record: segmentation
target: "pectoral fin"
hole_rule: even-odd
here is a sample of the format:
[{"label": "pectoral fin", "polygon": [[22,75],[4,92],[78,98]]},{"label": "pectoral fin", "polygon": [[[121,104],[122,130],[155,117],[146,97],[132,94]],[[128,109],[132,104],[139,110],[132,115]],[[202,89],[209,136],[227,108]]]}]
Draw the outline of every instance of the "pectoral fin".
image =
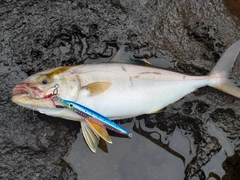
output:
[{"label": "pectoral fin", "polygon": [[83,88],[87,89],[90,93],[91,96],[100,94],[104,92],[110,88],[112,84],[111,82],[94,82],[96,83],[92,83],[85,86]]},{"label": "pectoral fin", "polygon": [[86,121],[81,121],[81,125],[82,131],[83,136],[87,144],[91,150],[92,152],[96,153],[96,150],[98,146],[100,138],[99,136],[91,127]]},{"label": "pectoral fin", "polygon": [[107,142],[112,144],[112,141],[107,131],[105,126],[102,126],[92,121],[86,120],[90,127],[103,139]]}]

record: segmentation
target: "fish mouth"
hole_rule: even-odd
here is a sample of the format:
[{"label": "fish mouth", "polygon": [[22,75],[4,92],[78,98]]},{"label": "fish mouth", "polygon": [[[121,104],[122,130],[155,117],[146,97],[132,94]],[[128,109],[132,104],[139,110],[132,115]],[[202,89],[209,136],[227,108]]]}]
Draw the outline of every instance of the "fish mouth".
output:
[{"label": "fish mouth", "polygon": [[32,87],[28,84],[30,83],[22,83],[17,85],[13,88],[12,93],[13,95],[17,95],[28,96],[29,99],[39,99],[43,98],[43,91],[39,88],[34,86]]},{"label": "fish mouth", "polygon": [[47,108],[56,109],[56,105],[58,105],[58,103],[57,103],[54,105],[52,100],[50,99],[43,99],[45,98],[37,99],[33,99],[29,98],[27,94],[17,94],[13,96],[12,95],[11,101],[21,106],[29,109],[38,110],[38,108]]},{"label": "fish mouth", "polygon": [[42,90],[38,87],[34,86],[30,86],[29,83],[22,83],[15,86],[12,91],[13,96],[12,96],[11,100],[15,103],[21,106],[25,107],[29,109],[44,108],[56,108],[54,107],[60,103],[57,102],[53,102],[52,98],[51,100],[52,94],[51,92],[49,95],[44,95],[44,91]]}]

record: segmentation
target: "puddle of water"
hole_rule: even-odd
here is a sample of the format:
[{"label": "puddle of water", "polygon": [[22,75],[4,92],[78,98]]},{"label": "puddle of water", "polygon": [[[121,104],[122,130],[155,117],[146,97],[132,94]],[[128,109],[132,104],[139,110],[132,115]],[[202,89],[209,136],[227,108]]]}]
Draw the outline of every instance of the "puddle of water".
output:
[{"label": "puddle of water", "polygon": [[[171,153],[145,138],[141,135],[131,130],[133,134],[133,138],[129,139],[121,138],[112,136],[113,144],[111,145],[107,145],[108,149],[108,153],[103,152],[99,147],[96,154],[94,154],[89,150],[84,141],[81,133],[79,133],[77,138],[68,154],[64,158],[71,166],[78,175],[78,179],[101,179],[168,179],[175,180],[184,179],[185,175],[184,173],[185,167],[191,160],[195,153],[189,153],[193,146],[192,142],[188,138],[183,136],[180,130],[176,129],[173,134],[169,139],[169,142],[162,143],[165,147],[169,146],[171,150],[179,154],[181,158]],[[146,131],[162,133],[161,138],[164,139],[164,132],[162,132],[158,129],[149,129],[143,126],[143,120],[138,126],[141,126]],[[139,123],[135,119],[133,122],[122,125],[125,128],[129,130],[134,126],[134,123]],[[158,141],[159,137],[153,135],[153,139]],[[182,142],[180,144],[176,142]]]}]

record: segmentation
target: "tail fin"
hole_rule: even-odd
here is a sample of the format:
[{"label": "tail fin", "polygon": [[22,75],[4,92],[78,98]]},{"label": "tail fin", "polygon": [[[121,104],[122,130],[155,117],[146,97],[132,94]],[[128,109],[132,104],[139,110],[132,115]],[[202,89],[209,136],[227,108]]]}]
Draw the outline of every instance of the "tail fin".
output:
[{"label": "tail fin", "polygon": [[210,73],[210,77],[217,77],[221,80],[216,83],[210,84],[210,86],[220,90],[237,97],[240,98],[240,82],[236,79],[232,73],[232,69],[235,62],[237,58],[240,51],[240,40],[236,42],[229,47],[220,59]]}]

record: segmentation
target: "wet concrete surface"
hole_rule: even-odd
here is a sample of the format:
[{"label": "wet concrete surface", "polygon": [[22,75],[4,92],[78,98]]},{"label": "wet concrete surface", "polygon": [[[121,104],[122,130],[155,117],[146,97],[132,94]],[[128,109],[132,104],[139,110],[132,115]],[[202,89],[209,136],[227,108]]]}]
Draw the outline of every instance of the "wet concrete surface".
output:
[{"label": "wet concrete surface", "polygon": [[[198,75],[203,75],[208,73],[228,46],[240,39],[239,22],[239,16],[235,13],[238,6],[237,1],[193,1],[189,0],[177,1],[165,0],[161,1],[137,0],[87,1],[9,1],[5,0],[0,3],[0,93],[0,145],[0,179],[172,179],[217,179],[232,180],[240,178],[239,170],[240,166],[240,100],[209,87],[202,88],[166,108],[159,114],[146,115],[117,122],[133,132],[133,139],[113,137],[114,144],[106,146],[108,153],[100,149],[94,155],[86,146],[81,135],[79,123],[50,117],[19,107],[10,101],[12,87],[31,74],[50,68],[66,65],[72,65],[87,62],[100,62],[99,58],[110,58],[121,45],[127,45],[132,50],[136,57],[152,59],[157,66],[184,73]],[[240,78],[240,60],[234,65],[234,74]]]}]

